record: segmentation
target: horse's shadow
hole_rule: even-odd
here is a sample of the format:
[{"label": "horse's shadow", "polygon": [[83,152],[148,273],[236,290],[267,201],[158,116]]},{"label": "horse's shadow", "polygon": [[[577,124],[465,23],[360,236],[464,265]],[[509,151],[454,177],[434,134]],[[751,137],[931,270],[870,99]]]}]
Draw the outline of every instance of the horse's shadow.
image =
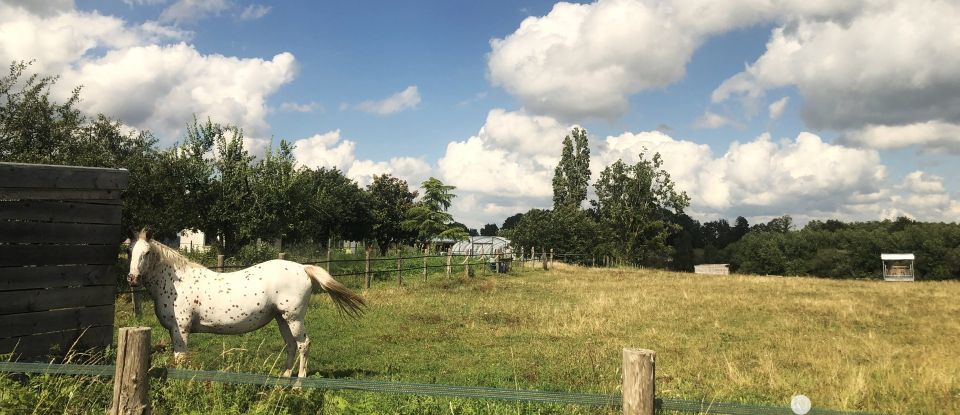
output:
[{"label": "horse's shadow", "polygon": [[311,370],[307,372],[309,376],[319,376],[323,378],[351,378],[371,376],[375,376],[380,374],[380,372],[359,368],[340,368],[338,369],[329,369]]}]

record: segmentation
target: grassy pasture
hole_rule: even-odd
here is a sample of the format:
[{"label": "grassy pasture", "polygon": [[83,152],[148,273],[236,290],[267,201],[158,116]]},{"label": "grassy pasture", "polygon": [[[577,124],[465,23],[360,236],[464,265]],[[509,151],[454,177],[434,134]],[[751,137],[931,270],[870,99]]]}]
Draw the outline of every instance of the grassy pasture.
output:
[{"label": "grassy pasture", "polygon": [[[577,392],[617,393],[622,347],[646,347],[658,351],[657,394],[664,397],[787,406],[791,396],[800,392],[810,397],[815,407],[895,413],[960,413],[960,282],[895,283],[745,276],[701,276],[649,270],[588,269],[559,265],[553,270],[471,278],[432,276],[426,283],[412,277],[403,288],[384,280],[363,293],[372,305],[362,320],[340,319],[326,295],[315,297],[307,321],[311,342],[311,375]],[[155,413],[315,412],[338,413],[606,413],[616,410],[342,392],[303,391],[167,381],[154,383]],[[191,336],[192,368],[278,374],[282,341],[274,323],[259,331],[239,336],[195,335]],[[105,395],[65,412],[96,412],[110,400],[109,384],[51,379],[46,382],[67,382],[51,392],[33,380],[35,394],[47,394],[50,401],[63,400],[69,388],[83,388],[84,393]],[[169,338],[148,308],[143,321],[135,321],[129,303],[118,302],[117,326],[153,325],[155,344],[169,344]],[[173,359],[167,349],[154,355],[154,366],[165,366]],[[8,382],[0,390],[22,388]]]}]

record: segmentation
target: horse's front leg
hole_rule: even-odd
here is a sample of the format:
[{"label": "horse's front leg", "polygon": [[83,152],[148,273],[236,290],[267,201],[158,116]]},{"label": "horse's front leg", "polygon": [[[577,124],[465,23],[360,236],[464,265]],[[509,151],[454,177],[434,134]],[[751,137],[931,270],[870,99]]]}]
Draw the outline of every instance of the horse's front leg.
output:
[{"label": "horse's front leg", "polygon": [[171,339],[174,352],[174,364],[177,366],[183,366],[187,361],[187,347],[189,332],[187,328],[177,325],[179,326],[170,330]]}]

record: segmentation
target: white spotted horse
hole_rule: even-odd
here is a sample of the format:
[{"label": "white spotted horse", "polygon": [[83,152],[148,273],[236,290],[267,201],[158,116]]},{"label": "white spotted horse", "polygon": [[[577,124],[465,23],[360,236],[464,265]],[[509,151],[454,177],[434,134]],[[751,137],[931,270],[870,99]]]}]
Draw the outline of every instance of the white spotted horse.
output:
[{"label": "white spotted horse", "polygon": [[236,272],[218,273],[190,261],[175,250],[151,239],[142,231],[131,249],[128,280],[131,286],[143,285],[154,299],[155,311],[160,324],[169,331],[174,352],[175,363],[179,365],[185,363],[189,333],[241,334],[261,328],[272,320],[276,320],[286,344],[286,358],[283,375],[289,378],[298,352],[300,361],[298,377],[307,376],[307,359],[310,342],[304,322],[311,294],[322,290],[328,293],[340,310],[350,316],[359,317],[365,308],[365,300],[335,280],[323,268],[282,260],[271,260]]}]

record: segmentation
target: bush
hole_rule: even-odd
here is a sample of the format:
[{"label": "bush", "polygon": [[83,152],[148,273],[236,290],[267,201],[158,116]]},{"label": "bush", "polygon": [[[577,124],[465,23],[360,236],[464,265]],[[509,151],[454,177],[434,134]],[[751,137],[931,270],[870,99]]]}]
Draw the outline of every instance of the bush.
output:
[{"label": "bush", "polygon": [[235,257],[231,258],[231,263],[235,265],[251,265],[270,260],[277,259],[280,251],[274,245],[263,242],[256,242],[242,247],[237,253]]}]

